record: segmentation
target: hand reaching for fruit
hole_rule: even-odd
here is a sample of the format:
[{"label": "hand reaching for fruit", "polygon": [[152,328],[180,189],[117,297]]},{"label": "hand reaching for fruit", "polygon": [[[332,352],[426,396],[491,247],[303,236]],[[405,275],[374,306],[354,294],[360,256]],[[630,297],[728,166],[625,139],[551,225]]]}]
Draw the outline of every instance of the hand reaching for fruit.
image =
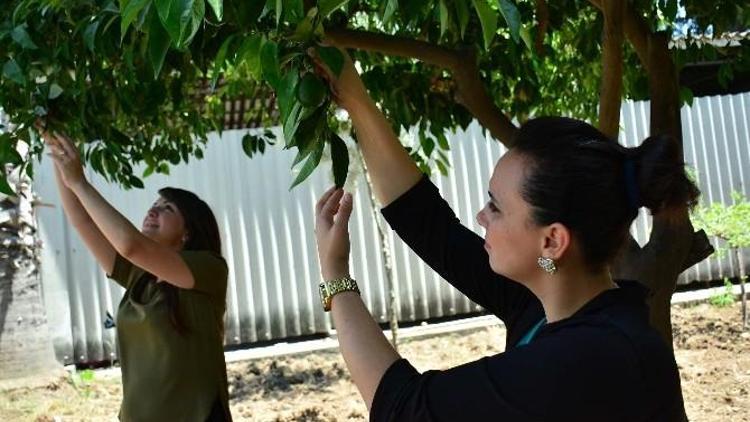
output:
[{"label": "hand reaching for fruit", "polygon": [[312,58],[317,72],[324,80],[328,82],[333,98],[339,106],[345,109],[350,110],[363,100],[369,99],[369,96],[360,76],[347,52],[335,47],[323,47],[326,48],[336,48],[344,58],[338,76],[321,57],[320,50],[310,49],[308,52]]}]

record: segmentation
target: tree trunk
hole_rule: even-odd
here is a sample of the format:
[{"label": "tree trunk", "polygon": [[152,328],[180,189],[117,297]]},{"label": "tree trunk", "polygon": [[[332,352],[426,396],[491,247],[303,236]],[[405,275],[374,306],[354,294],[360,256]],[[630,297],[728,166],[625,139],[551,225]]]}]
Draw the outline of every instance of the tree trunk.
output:
[{"label": "tree trunk", "polygon": [[599,129],[610,138],[616,140],[619,132],[619,117],[622,99],[623,47],[623,27],[622,23],[625,5],[621,0],[603,0],[602,5],[602,11],[604,18],[602,56],[602,81],[600,89],[599,118]]},{"label": "tree trunk", "polygon": [[733,248],[736,265],[739,270],[740,287],[741,297],[741,305],[742,327],[743,330],[747,329],[747,303],[745,283],[745,279],[746,277],[744,265],[744,260],[742,256],[743,248]]},{"label": "tree trunk", "polygon": [[8,176],[9,183],[19,195],[11,198],[0,193],[0,386],[11,386],[22,378],[33,376],[58,376],[62,368],[55,358],[48,328],[41,287],[40,264],[32,202],[31,183],[25,175],[14,172]]},{"label": "tree trunk", "polygon": [[[671,298],[676,286],[679,274],[687,268],[709,256],[713,250],[704,231],[694,232],[686,208],[675,215],[658,214],[654,216],[649,242],[641,249],[632,238],[613,268],[613,273],[616,277],[639,280],[650,288],[651,294],[649,301],[651,323],[659,332],[666,343],[672,347],[671,307]],[[632,10],[626,8],[625,31],[636,49],[648,73],[650,100],[650,135],[669,135],[679,146],[682,152],[682,137],[680,111],[678,74],[668,48],[669,35],[665,33],[647,33],[645,51],[643,42],[634,42],[634,40],[643,40],[643,34],[636,34],[634,30]]]}]

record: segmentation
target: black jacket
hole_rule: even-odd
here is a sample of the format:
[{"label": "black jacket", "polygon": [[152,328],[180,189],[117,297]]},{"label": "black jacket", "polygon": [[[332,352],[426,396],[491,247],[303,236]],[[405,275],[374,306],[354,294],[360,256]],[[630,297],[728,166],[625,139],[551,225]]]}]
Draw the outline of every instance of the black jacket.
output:
[{"label": "black jacket", "polygon": [[404,359],[397,361],[387,370],[376,391],[371,410],[371,421],[679,421],[685,416],[677,366],[672,351],[649,325],[645,289],[634,281],[618,281],[619,289],[608,290],[593,299],[569,318],[544,325],[529,344],[518,346],[519,340],[545,316],[538,299],[526,287],[491,271],[482,238],[461,224],[429,179],[423,178],[419,183],[383,210],[385,218],[402,239],[429,265],[451,284],[504,322],[507,329],[506,352],[442,371],[430,371],[420,374]]}]

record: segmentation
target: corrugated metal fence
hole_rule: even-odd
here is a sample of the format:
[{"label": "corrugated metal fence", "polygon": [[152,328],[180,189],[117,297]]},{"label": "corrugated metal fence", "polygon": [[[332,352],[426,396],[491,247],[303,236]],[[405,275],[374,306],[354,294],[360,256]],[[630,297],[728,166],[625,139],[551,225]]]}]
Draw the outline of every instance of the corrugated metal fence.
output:
[{"label": "corrugated metal fence", "polygon": [[[250,161],[241,151],[242,131],[228,131],[210,140],[204,159],[172,168],[170,176],[156,175],[148,178],[144,190],[124,191],[90,173],[94,186],[132,221],[139,222],[161,187],[176,186],[196,192],[214,208],[223,236],[224,250],[230,269],[226,331],[227,344],[251,343],[328,332],[332,323],[319,307],[316,286],[319,278],[313,232],[313,206],[318,196],[331,184],[328,168],[317,171],[309,181],[290,192],[292,152],[276,148]],[[39,168],[34,184],[41,201],[53,205],[37,209],[42,242],[42,275],[48,316],[58,357],[68,363],[116,358],[115,332],[102,326],[106,312],[115,313],[123,289],[107,280],[66,220],[61,209],[48,159]],[[682,111],[686,160],[695,167],[706,201],[729,201],[732,188],[749,194],[745,182],[750,162],[748,123],[750,94],[699,99]],[[500,144],[489,139],[483,129],[476,124],[452,135],[450,140],[452,169],[449,176],[433,178],[464,224],[481,234],[473,216],[486,200],[486,186],[494,164],[504,151]],[[479,311],[478,307],[440,279],[391,233],[388,238],[392,248],[400,321],[411,321]],[[352,220],[352,272],[360,281],[367,306],[381,322],[386,322],[387,295],[382,255],[366,186],[359,170],[354,168],[352,178],[355,184],[355,210]],[[622,141],[630,147],[646,137],[648,124],[648,103],[625,102],[622,109]],[[732,268],[730,263],[711,259],[683,273],[681,281],[721,278]],[[633,227],[635,238],[643,244],[650,226],[644,212]]]}]

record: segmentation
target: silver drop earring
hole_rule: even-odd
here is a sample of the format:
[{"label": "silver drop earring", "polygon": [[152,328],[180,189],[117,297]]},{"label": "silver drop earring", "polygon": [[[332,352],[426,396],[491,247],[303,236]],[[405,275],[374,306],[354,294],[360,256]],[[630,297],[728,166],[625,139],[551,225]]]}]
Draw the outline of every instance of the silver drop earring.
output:
[{"label": "silver drop earring", "polygon": [[557,270],[557,268],[553,259],[551,258],[542,257],[540,256],[537,260],[538,265],[546,272],[549,274],[554,274]]}]

